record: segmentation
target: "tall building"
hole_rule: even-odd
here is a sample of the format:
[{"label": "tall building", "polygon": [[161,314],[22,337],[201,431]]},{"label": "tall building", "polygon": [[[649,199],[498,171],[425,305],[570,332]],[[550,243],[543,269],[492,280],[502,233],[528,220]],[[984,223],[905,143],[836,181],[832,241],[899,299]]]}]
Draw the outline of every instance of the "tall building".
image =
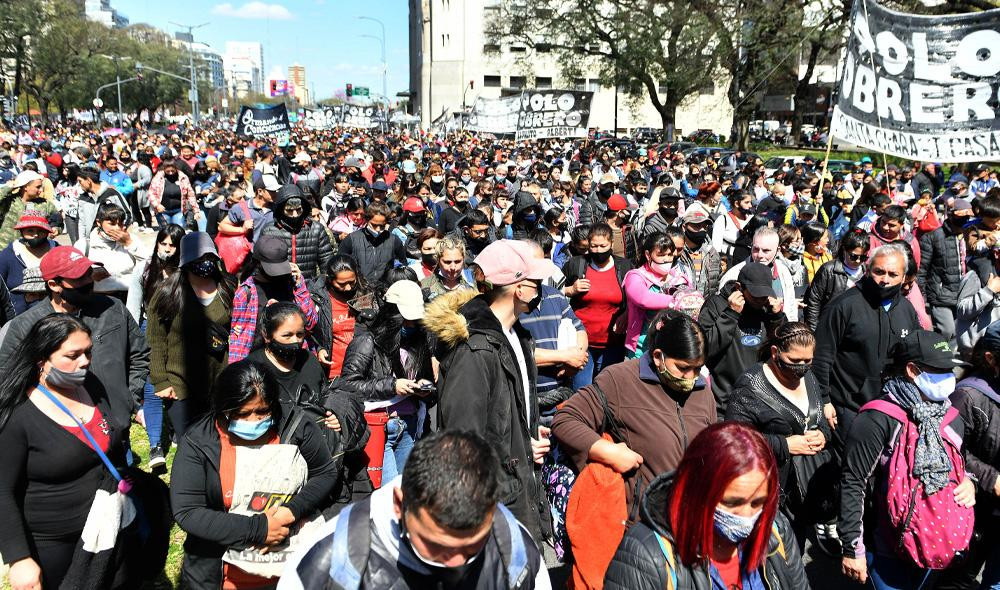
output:
[{"label": "tall building", "polygon": [[129,25],[129,21],[127,17],[111,7],[110,0],[84,0],[83,6],[85,16],[92,21],[98,22],[112,28],[123,28]]},{"label": "tall building", "polygon": [[193,40],[193,35],[183,32],[176,32],[171,44],[185,51],[193,50],[196,68],[201,76],[200,81],[207,78],[213,90],[226,89],[223,58],[219,53],[215,51],[207,44]]},{"label": "tall building", "polygon": [[223,61],[225,85],[230,96],[235,97],[242,97],[252,93],[260,94],[264,92],[263,55],[262,45],[258,42],[227,42]]},{"label": "tall building", "polygon": [[[537,47],[531,56],[528,46],[513,44],[494,45],[485,37],[484,24],[500,18],[499,0],[409,0],[410,100],[414,114],[419,114],[424,128],[444,114],[459,112],[474,103],[477,97],[496,98],[529,89],[563,88],[594,91],[589,126],[609,130],[615,127],[622,131],[643,127],[661,128],[661,118],[647,96],[634,109],[623,92],[600,85],[596,72],[570,80],[563,79],[556,55]],[[676,132],[689,133],[697,129],[710,129],[717,133],[729,134],[732,126],[732,110],[726,94],[726,84],[717,82],[686,99],[676,111]]]},{"label": "tall building", "polygon": [[296,63],[288,67],[288,80],[292,87],[294,93],[294,97],[299,104],[310,104],[310,98],[306,78],[305,67]]}]

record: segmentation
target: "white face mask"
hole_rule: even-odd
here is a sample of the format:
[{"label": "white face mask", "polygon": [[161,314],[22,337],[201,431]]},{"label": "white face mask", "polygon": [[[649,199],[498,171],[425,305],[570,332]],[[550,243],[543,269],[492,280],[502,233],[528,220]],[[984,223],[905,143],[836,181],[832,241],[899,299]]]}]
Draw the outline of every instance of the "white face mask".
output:
[{"label": "white face mask", "polygon": [[950,372],[942,373],[935,373],[921,372],[915,377],[914,382],[918,389],[930,400],[936,402],[941,402],[949,398],[956,388],[956,378],[954,374]]}]

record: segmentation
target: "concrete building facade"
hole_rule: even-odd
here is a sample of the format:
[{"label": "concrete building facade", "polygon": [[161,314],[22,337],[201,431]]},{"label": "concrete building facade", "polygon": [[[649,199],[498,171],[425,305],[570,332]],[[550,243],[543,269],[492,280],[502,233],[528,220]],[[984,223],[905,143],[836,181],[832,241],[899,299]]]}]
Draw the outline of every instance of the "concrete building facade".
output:
[{"label": "concrete building facade", "polygon": [[[426,127],[444,114],[461,112],[464,106],[473,105],[477,97],[496,98],[530,88],[568,88],[594,91],[590,126],[605,130],[627,131],[640,127],[661,128],[661,118],[647,96],[632,105],[624,93],[599,84],[596,68],[585,77],[566,80],[562,76],[556,55],[513,44],[491,45],[484,32],[484,24],[500,16],[498,0],[409,0],[410,97],[412,113],[420,116],[422,126]],[[677,110],[675,128],[680,133],[690,133],[697,129],[708,129],[721,134],[729,134],[732,126],[732,109],[726,96],[727,84],[722,80],[687,98]]]},{"label": "concrete building facade", "polygon": [[230,97],[240,98],[252,93],[260,94],[264,92],[263,51],[261,43],[257,42],[238,42],[232,41],[226,43],[223,62],[225,86]]},{"label": "concrete building facade", "polygon": [[305,66],[296,63],[288,67],[288,80],[292,87],[293,95],[296,101],[301,105],[310,103],[310,99],[306,76]]},{"label": "concrete building facade", "polygon": [[85,17],[92,21],[98,22],[112,28],[123,28],[129,25],[129,19],[123,14],[114,9],[110,4],[110,0],[84,0],[83,4]]}]

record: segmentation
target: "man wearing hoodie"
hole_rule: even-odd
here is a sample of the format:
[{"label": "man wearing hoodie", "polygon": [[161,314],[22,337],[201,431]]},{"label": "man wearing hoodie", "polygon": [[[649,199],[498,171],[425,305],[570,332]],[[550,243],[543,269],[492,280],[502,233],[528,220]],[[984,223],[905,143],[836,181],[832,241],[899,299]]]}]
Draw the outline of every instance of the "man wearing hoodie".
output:
[{"label": "man wearing hoodie", "polygon": [[436,356],[440,361],[438,388],[439,397],[438,414],[440,427],[470,430],[484,437],[498,454],[502,467],[500,478],[500,497],[538,543],[551,534],[549,511],[540,482],[540,463],[549,449],[548,428],[540,427],[537,394],[537,369],[534,359],[534,344],[529,333],[518,321],[520,315],[537,308],[541,299],[541,283],[556,270],[550,260],[535,258],[531,245],[511,240],[501,240],[488,245],[474,260],[483,276],[479,281],[481,295],[468,291],[452,292],[437,298],[427,308],[423,324],[439,340]]},{"label": "man wearing hoodie", "polygon": [[547,590],[552,586],[538,550],[525,528],[499,501],[504,491],[499,480],[502,469],[487,441],[471,432],[448,431],[429,434],[415,444],[402,476],[386,484],[366,499],[348,506],[315,537],[317,541],[289,560],[278,586],[279,590],[332,590],[336,588],[473,588],[487,590]]},{"label": "man wearing hoodie", "polygon": [[278,236],[288,245],[292,263],[297,265],[305,281],[310,281],[321,273],[327,266],[334,254],[329,236],[320,224],[313,221],[311,217],[312,206],[298,185],[289,184],[282,187],[278,192],[272,208],[273,214],[273,221],[262,229],[262,235],[271,235]]},{"label": "man wearing hoodie", "polygon": [[541,217],[541,206],[532,194],[526,191],[520,191],[516,193],[513,209],[513,220],[512,225],[513,235],[513,239],[518,240],[527,239],[530,233],[539,227],[539,221]]}]

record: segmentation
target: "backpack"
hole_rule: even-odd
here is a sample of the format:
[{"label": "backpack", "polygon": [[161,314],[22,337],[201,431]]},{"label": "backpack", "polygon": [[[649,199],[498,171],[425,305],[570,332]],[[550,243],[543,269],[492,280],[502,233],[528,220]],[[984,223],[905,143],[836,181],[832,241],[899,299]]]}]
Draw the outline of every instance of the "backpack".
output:
[{"label": "backpack", "polygon": [[860,411],[878,411],[898,421],[887,467],[886,479],[887,485],[878,510],[878,526],[889,533],[888,537],[896,544],[894,549],[898,555],[920,568],[937,570],[946,568],[953,563],[960,553],[968,549],[974,526],[974,510],[956,505],[952,492],[964,478],[965,466],[961,450],[961,441],[955,432],[946,426],[958,415],[958,410],[950,406],[942,421],[941,432],[945,448],[952,465],[952,472],[949,483],[941,490],[929,496],[924,493],[923,484],[912,475],[919,430],[903,408],[888,400],[874,400],[864,405]]},{"label": "backpack", "polygon": [[[214,241],[221,259],[222,259],[227,272],[231,274],[237,274],[247,256],[252,250],[252,245],[244,234],[234,235],[226,235],[219,232]],[[243,210],[245,215],[245,219],[253,219],[246,201],[242,200],[239,205]]]}]

